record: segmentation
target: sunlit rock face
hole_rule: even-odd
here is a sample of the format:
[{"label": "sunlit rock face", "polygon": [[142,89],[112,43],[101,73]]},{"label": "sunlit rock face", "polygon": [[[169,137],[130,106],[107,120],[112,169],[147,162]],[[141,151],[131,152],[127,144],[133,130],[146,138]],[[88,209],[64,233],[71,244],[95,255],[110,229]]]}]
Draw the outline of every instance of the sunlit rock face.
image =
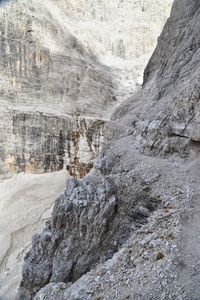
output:
[{"label": "sunlit rock face", "polygon": [[40,173],[59,170],[67,166],[75,177],[84,175],[91,167],[93,159],[97,156],[102,145],[102,125],[105,119],[109,118],[115,99],[112,89],[112,82],[106,67],[99,64],[92,54],[85,50],[75,37],[53,19],[47,8],[43,5],[35,2],[24,5],[23,1],[1,7],[1,22],[0,26],[1,36],[0,54],[1,58],[1,116],[1,146],[0,150],[1,156],[1,176],[18,172],[36,172]]},{"label": "sunlit rock face", "polygon": [[91,50],[99,59],[102,63],[111,67],[112,78],[117,89],[117,99],[122,102],[128,95],[133,93],[137,87],[142,83],[143,71],[157,42],[157,37],[159,36],[163,26],[169,14],[173,0],[160,1],[160,0],[153,1],[149,0],[106,0],[72,0],[68,1],[58,0],[57,3],[61,13],[65,7],[64,13],[62,13],[62,20],[66,20],[65,13],[70,20],[71,32],[81,40],[86,48]]},{"label": "sunlit rock face", "polygon": [[199,200],[200,190],[200,130],[200,88],[199,84],[200,72],[200,0],[175,0],[171,15],[163,30],[156,48],[145,70],[143,88],[118,107],[112,115],[111,121],[107,123],[105,132],[107,140],[104,149],[95,163],[93,172],[82,180],[69,179],[64,195],[56,201],[51,218],[41,234],[34,236],[31,250],[26,254],[18,296],[19,300],[36,300],[55,299],[76,300],[113,299],[117,300],[132,299],[154,300],[185,299],[199,299],[200,291],[200,239],[198,238],[200,229],[200,204]]},{"label": "sunlit rock face", "polygon": [[83,176],[91,169],[94,160],[101,151],[103,144],[103,125],[116,107],[124,98],[129,96],[141,81],[143,67],[150,55],[156,42],[157,37],[170,10],[171,1],[131,1],[74,1],[54,0],[34,1],[1,1],[0,12],[0,83],[1,87],[0,96],[1,105],[0,110],[1,119],[0,126],[0,176],[4,178],[18,172],[42,173],[67,168],[74,177],[78,178]]},{"label": "sunlit rock face", "polygon": [[[20,112],[14,115],[13,121],[15,134],[18,138],[17,149],[18,156],[10,157],[11,161],[8,162],[11,173],[14,167],[12,162],[17,161],[17,167],[19,172],[26,172],[31,173],[36,171],[41,173],[52,172],[58,170],[67,169],[76,178],[82,177],[88,173],[92,166],[92,162],[100,152],[103,143],[104,129],[105,122],[102,120],[92,119],[80,117],[65,117],[53,115],[46,115],[39,113],[35,113],[33,116],[30,112],[25,114]],[[19,156],[21,152],[23,156]]]}]

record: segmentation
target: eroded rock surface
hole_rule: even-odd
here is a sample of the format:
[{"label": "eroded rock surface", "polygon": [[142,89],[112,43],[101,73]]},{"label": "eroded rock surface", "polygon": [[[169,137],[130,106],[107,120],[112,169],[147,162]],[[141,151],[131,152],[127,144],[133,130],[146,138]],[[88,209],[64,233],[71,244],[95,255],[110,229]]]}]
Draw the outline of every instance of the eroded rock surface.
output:
[{"label": "eroded rock surface", "polygon": [[[0,176],[4,178],[19,172],[40,173],[59,170],[66,167],[75,178],[83,177],[91,169],[94,160],[99,154],[103,145],[103,125],[109,118],[115,107],[133,91],[141,76],[144,65],[153,49],[158,35],[168,14],[172,0],[156,2],[152,7],[151,1],[127,1],[123,3],[119,1],[55,1],[51,0],[35,1],[14,0],[1,2],[0,11],[0,49],[1,89],[0,96],[1,102],[0,113],[1,117],[0,128]],[[131,65],[130,60],[138,63]]]},{"label": "eroded rock surface", "polygon": [[31,236],[36,232],[40,232],[46,221],[51,215],[52,207],[56,198],[61,194],[64,189],[66,180],[69,176],[66,170],[47,174],[19,174],[10,179],[0,182],[0,299],[8,300],[16,298],[17,288],[20,282],[23,257],[31,245]]},{"label": "eroded rock surface", "polygon": [[[51,222],[47,224],[44,232],[33,240],[32,249],[26,256],[23,271],[23,277],[19,291],[19,299],[44,299],[48,296],[65,300],[124,299],[161,300],[176,299],[199,300],[199,284],[200,280],[199,269],[200,254],[199,247],[199,215],[200,209],[199,196],[200,192],[199,169],[200,162],[199,157],[199,35],[200,2],[195,0],[174,0],[171,16],[164,28],[155,51],[145,71],[143,88],[130,99],[123,103],[114,113],[106,128],[107,142],[90,175],[82,181],[69,181],[66,194],[56,202]],[[75,246],[77,250],[66,260],[67,256]],[[104,213],[100,224],[94,220]],[[95,210],[90,220],[89,208]],[[106,193],[104,192],[108,181],[110,187]],[[82,220],[86,221],[81,228]],[[45,274],[45,282],[41,274]],[[51,257],[47,263],[47,256]],[[74,216],[72,222],[70,216]],[[110,252],[110,256],[104,255]],[[86,240],[89,235],[90,241]]]},{"label": "eroded rock surface", "polygon": [[[51,12],[46,5],[46,2],[42,3],[35,1],[29,3],[22,1],[10,2],[0,8],[1,20],[0,28],[1,34],[1,112],[2,118],[1,125],[1,174],[4,175],[24,171],[39,173],[63,169],[61,160],[68,160],[67,165],[74,169],[70,162],[77,161],[75,174],[82,176],[90,169],[94,156],[98,155],[97,147],[102,146],[102,125],[104,121],[110,114],[111,108],[116,101],[112,91],[112,81],[106,67],[100,64],[94,56],[81,45],[77,40],[65,27],[52,17]],[[82,144],[77,135],[83,138]],[[91,137],[87,139],[86,135]]]},{"label": "eroded rock surface", "polygon": [[[43,234],[33,237],[33,248],[25,257],[26,263],[23,269],[23,279],[20,290],[20,299],[32,299],[33,295],[44,286],[50,282],[74,282],[98,263],[109,259],[128,238],[135,228],[139,227],[146,222],[147,217],[160,205],[159,200],[150,196],[143,190],[137,189],[133,202],[124,202],[129,198],[130,188],[134,185],[136,189],[138,183],[133,174],[128,174],[125,178],[103,177],[94,175],[85,177],[83,181],[69,180],[65,194],[57,201],[53,211],[53,215],[52,221],[47,224]],[[127,185],[127,189],[121,191],[119,181]],[[132,222],[132,228],[128,225]]]}]

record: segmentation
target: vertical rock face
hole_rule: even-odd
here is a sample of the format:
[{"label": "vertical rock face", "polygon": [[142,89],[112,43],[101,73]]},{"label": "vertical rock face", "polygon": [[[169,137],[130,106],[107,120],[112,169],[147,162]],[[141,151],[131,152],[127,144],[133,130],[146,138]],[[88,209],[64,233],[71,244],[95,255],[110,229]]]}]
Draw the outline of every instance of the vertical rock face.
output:
[{"label": "vertical rock face", "polygon": [[[46,228],[41,235],[37,235],[33,237],[33,242],[31,251],[25,257],[26,262],[23,268],[23,277],[18,298],[21,299],[33,299],[34,295],[43,287],[49,283],[68,282],[74,282],[76,281],[98,263],[110,259],[119,248],[128,238],[135,227],[139,228],[142,224],[146,224],[149,214],[159,206],[157,199],[150,196],[144,191],[140,191],[137,187],[138,181],[130,175],[123,178],[122,176],[115,179],[111,176],[106,178],[99,176],[87,176],[81,182],[73,179],[68,181],[65,194],[58,199],[54,207],[52,220],[46,224]],[[137,194],[135,196],[133,203],[124,201],[124,198],[128,196],[130,191],[129,184],[135,186]],[[126,190],[121,190],[119,184],[120,181],[127,184]],[[132,221],[132,229],[127,225]]]},{"label": "vertical rock face", "polygon": [[64,195],[56,201],[51,221],[47,223],[43,233],[33,238],[32,248],[26,256],[23,271],[23,276],[19,292],[19,299],[65,299],[69,300],[122,299],[166,300],[171,299],[198,299],[200,292],[199,286],[200,276],[199,270],[200,252],[199,227],[200,209],[199,198],[200,192],[199,161],[199,133],[200,115],[199,72],[200,46],[199,40],[200,12],[200,3],[195,0],[175,0],[171,15],[164,28],[153,55],[150,60],[145,71],[143,88],[118,108],[112,116],[112,121],[107,124],[106,129],[107,142],[103,151],[95,164],[93,175],[85,177],[83,181],[70,180]]},{"label": "vertical rock face", "polygon": [[[24,1],[17,1],[16,3],[1,7],[1,22],[0,26],[1,36],[1,61],[2,83],[1,97],[2,101],[1,112],[3,116],[1,124],[1,174],[11,173],[23,171],[34,172],[43,172],[57,170],[63,168],[66,161],[73,175],[81,176],[87,172],[91,165],[94,157],[98,155],[102,142],[102,125],[110,113],[110,109],[115,101],[111,88],[112,83],[105,67],[101,66],[91,54],[85,50],[72,34],[66,32],[60,24],[52,23],[51,15],[42,4],[31,4],[24,6]],[[51,43],[50,38],[54,38],[55,45],[61,48],[55,50],[46,43]]]},{"label": "vertical rock face", "polygon": [[52,207],[56,198],[60,196],[65,187],[66,178],[68,177],[68,172],[63,170],[59,172],[44,174],[19,174],[0,183],[0,265],[0,299],[8,300],[15,299],[21,276],[21,269],[24,255],[31,244],[31,236],[37,231],[41,231],[46,221],[51,215]]},{"label": "vertical rock face", "polygon": [[43,173],[56,171],[66,169],[76,178],[82,177],[88,173],[92,166],[92,162],[99,153],[103,144],[104,128],[105,120],[92,119],[80,117],[72,117],[58,116],[39,113],[32,114],[31,112],[24,113],[15,111],[13,118],[13,132],[15,139],[15,152],[7,157],[6,161],[6,165],[11,174],[13,172]]},{"label": "vertical rock face", "polygon": [[107,0],[109,1],[75,0],[66,1],[58,0],[58,8],[66,7],[66,13],[72,23],[77,24],[72,29],[73,34],[78,37],[87,48],[92,50],[102,63],[111,67],[111,72],[114,84],[117,87],[116,96],[119,102],[125,100],[130,94],[134,92],[136,87],[142,83],[142,73],[152,52],[156,45],[157,38],[169,13],[173,0],[160,1],[140,0],[133,1]]},{"label": "vertical rock face", "polygon": [[[93,164],[93,160],[99,153],[103,144],[103,125],[109,118],[112,112],[122,99],[129,94],[132,89],[124,87],[124,79],[131,74],[137,79],[141,75],[143,66],[139,61],[140,66],[135,75],[135,71],[139,66],[130,66],[130,60],[136,61],[136,57],[140,57],[140,53],[148,56],[154,46],[158,32],[154,32],[155,24],[160,29],[169,12],[171,1],[165,2],[161,1],[155,4],[159,18],[155,17],[150,1],[133,1],[124,3],[120,1],[59,1],[48,0],[42,1],[28,1],[19,0],[1,2],[0,11],[0,55],[1,89],[0,94],[1,104],[0,111],[1,117],[0,128],[1,132],[0,139],[0,176],[3,178],[20,171],[39,173],[52,171],[67,167],[73,177],[81,177],[86,174]],[[131,84],[135,85],[132,79]]]}]

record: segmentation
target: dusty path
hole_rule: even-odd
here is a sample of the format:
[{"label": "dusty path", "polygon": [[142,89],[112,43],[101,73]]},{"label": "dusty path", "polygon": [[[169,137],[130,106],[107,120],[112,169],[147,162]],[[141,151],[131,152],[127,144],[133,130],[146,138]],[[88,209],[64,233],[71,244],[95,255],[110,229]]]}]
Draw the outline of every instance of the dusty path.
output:
[{"label": "dusty path", "polygon": [[183,234],[184,240],[183,238],[184,249],[183,258],[182,260],[183,264],[181,272],[181,280],[182,292],[184,296],[183,300],[184,299],[191,300],[200,300],[200,210],[199,207],[197,211],[195,208],[191,214],[191,218],[187,221],[183,229]]},{"label": "dusty path", "polygon": [[189,171],[191,174],[191,180],[188,186],[188,201],[189,207],[186,208],[182,215],[182,222],[180,254],[180,262],[181,268],[180,273],[179,282],[181,289],[181,295],[183,295],[181,299],[194,300],[200,300],[200,161],[198,160],[189,166]]},{"label": "dusty path", "polygon": [[52,206],[55,200],[64,190],[66,178],[68,177],[68,173],[64,171],[54,173],[41,175],[18,175],[8,180],[6,180],[0,183],[0,300],[9,300],[14,299],[21,275],[21,269],[23,256],[30,245],[32,235],[42,229],[45,221],[50,215]]}]

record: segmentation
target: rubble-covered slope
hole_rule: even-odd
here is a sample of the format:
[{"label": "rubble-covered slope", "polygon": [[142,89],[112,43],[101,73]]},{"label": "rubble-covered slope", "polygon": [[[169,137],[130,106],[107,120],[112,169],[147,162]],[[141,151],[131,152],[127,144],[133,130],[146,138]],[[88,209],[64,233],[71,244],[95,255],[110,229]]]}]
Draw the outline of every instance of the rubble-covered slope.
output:
[{"label": "rubble-covered slope", "polygon": [[51,214],[52,207],[56,198],[60,195],[65,186],[65,181],[69,176],[66,170],[58,172],[45,174],[18,174],[9,179],[0,182],[0,299],[8,300],[16,298],[17,288],[21,279],[21,269],[24,255],[31,245],[31,237],[36,231],[40,231]]},{"label": "rubble-covered slope", "polygon": [[69,180],[65,194],[56,201],[51,220],[47,224],[42,234],[34,236],[31,250],[26,254],[23,270],[23,276],[18,295],[19,300],[65,299],[70,300],[85,299],[140,299],[144,300],[171,299],[199,299],[199,263],[200,259],[199,220],[200,203],[199,160],[199,78],[199,34],[200,2],[195,0],[174,0],[171,16],[164,28],[155,51],[145,71],[143,88],[135,96],[124,103],[116,110],[106,128],[107,142],[91,174],[81,181]]}]

